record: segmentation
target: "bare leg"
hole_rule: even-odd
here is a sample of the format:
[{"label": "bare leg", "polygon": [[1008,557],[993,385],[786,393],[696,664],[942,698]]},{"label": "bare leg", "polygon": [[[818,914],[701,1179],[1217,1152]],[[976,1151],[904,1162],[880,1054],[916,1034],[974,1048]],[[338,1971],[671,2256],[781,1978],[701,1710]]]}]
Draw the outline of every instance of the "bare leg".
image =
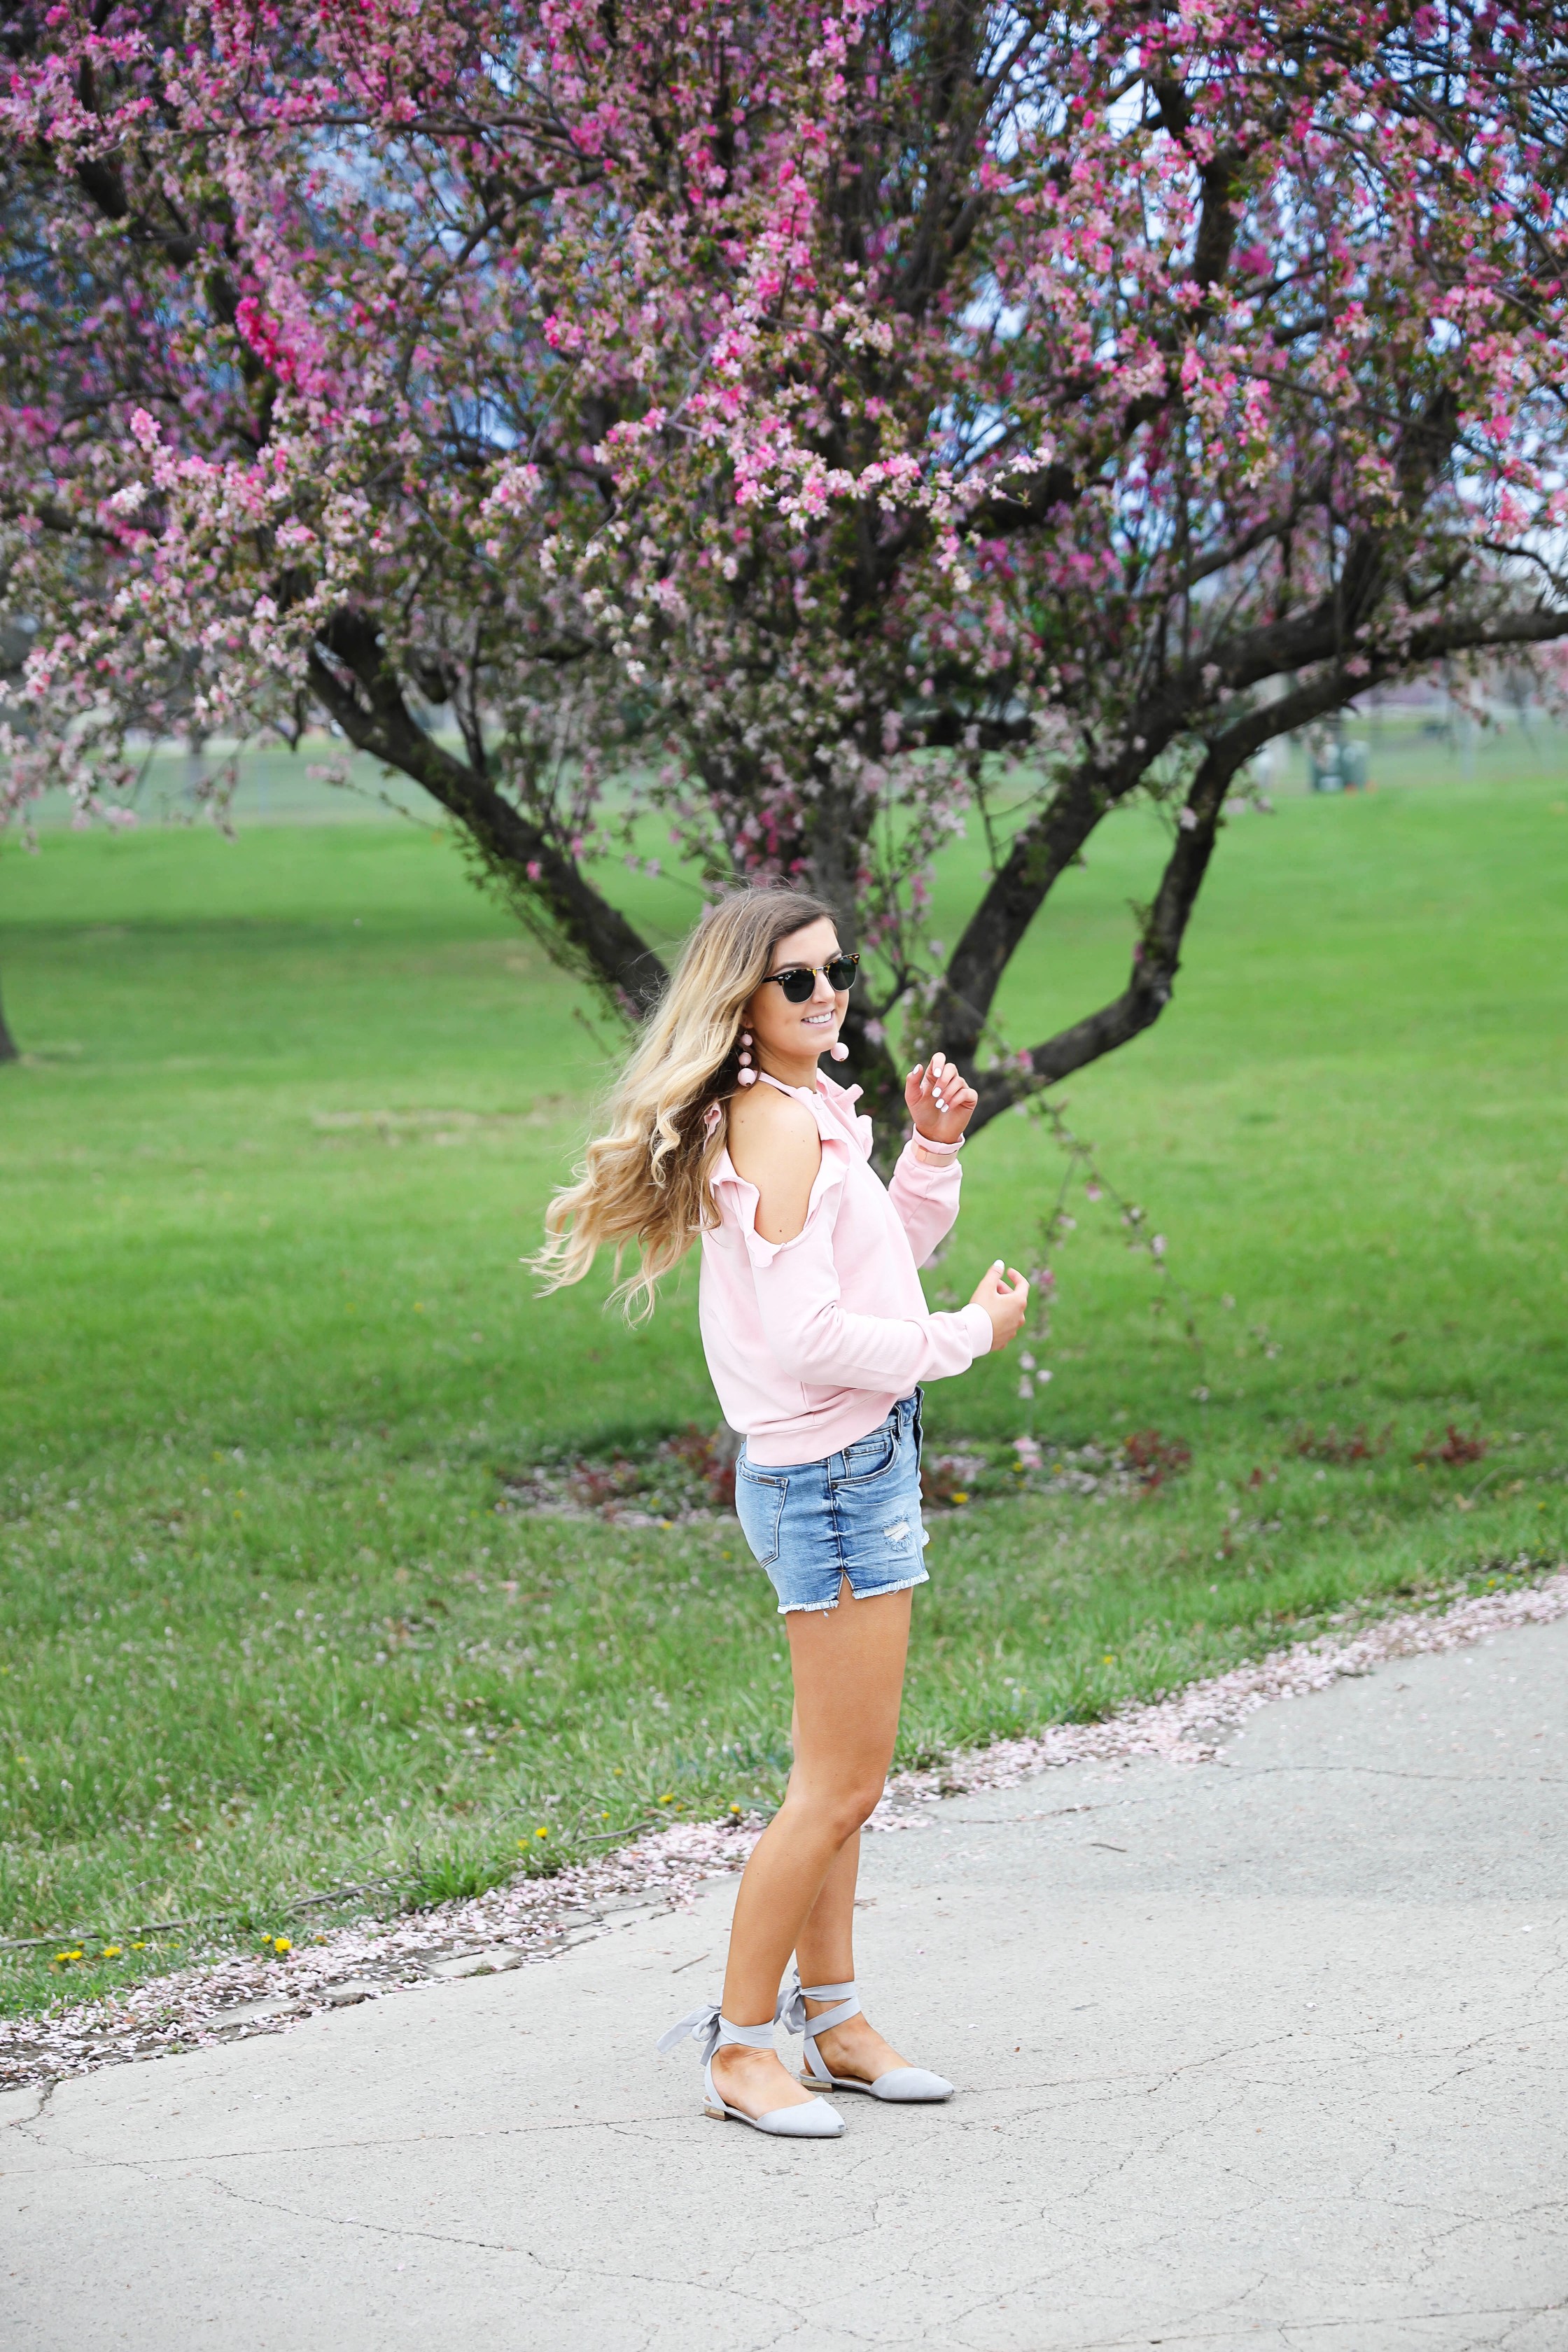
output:
[{"label": "bare leg", "polygon": [[[838,1983],[854,1979],[853,1913],[860,1846],[858,1830],[841,1847],[826,1877],[816,1906],[795,1943],[801,1983]],[[824,2033],[816,2047],[832,2074],[869,2081],[909,2062],[881,2036],[862,2012]],[[807,2014],[813,2018],[837,2004],[831,2000],[806,2000]]]},{"label": "bare leg", "polygon": [[826,1875],[816,1903],[796,1940],[795,1950],[802,1983],[846,1981],[853,1976],[853,1909],[860,1852],[860,1832],[858,1828],[840,1848]]},{"label": "bare leg", "polygon": [[[744,1873],[736,1905],[723,1996],[723,2013],[738,2025],[771,2020],[786,1963],[833,1878],[833,1891],[825,1911],[823,1948],[848,1954],[857,1853],[838,1859],[880,1799],[896,1738],[910,1614],[910,1591],[856,1601],[845,1583],[837,1610],[786,1613],[795,1690],[795,1759],[784,1802],[757,1845]],[[774,2054],[729,2045],[714,2056],[714,2081],[729,2104],[754,2115],[809,2097]]]}]

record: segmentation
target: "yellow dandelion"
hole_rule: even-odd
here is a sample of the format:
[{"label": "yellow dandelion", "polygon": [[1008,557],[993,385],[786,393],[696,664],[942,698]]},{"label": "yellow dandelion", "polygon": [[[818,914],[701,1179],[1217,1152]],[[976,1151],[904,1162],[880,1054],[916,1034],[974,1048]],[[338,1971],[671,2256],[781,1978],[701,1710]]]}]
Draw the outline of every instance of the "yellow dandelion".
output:
[{"label": "yellow dandelion", "polygon": [[290,1938],[280,1936],[276,1936],[271,1938],[272,1947],[275,1952],[280,1955],[286,1955],[293,1948]]},{"label": "yellow dandelion", "polygon": [[121,1956],[121,1948],[116,1945],[111,1945],[103,1948],[101,1957],[106,1959],[113,1959]]},{"label": "yellow dandelion", "polygon": [[540,1826],[535,1829],[534,1836],[539,1839],[546,1839],[550,1833],[546,1826]]}]

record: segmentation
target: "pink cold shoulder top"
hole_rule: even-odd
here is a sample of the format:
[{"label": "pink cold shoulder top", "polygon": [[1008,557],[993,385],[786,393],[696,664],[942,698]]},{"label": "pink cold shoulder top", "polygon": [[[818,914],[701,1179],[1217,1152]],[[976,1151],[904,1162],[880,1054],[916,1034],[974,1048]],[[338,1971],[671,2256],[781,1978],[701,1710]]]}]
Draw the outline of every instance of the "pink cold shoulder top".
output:
[{"label": "pink cold shoulder top", "polygon": [[759,1192],[738,1173],[725,1150],[712,1180],[719,1221],[702,1234],[699,1322],[710,1370],[726,1422],[745,1437],[748,1459],[764,1466],[820,1460],[868,1434],[921,1381],[958,1374],[992,1347],[993,1327],[983,1307],[932,1313],[927,1307],[917,1270],[951,1229],[958,1211],[961,1177],[956,1160],[924,1164],[908,1143],[886,1188],[869,1165],[873,1123],[852,1108],[860,1094],[820,1076],[816,1089],[784,1088],[814,1111],[823,1150],[803,1231],[783,1244],[764,1241],[755,1228]]}]

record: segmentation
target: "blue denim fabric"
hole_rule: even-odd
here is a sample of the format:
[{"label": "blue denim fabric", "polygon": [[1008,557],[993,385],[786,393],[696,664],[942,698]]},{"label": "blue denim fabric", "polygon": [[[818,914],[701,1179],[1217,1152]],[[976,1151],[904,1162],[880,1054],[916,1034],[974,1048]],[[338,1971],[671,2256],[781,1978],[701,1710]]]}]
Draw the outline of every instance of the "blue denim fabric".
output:
[{"label": "blue denim fabric", "polygon": [[750,1548],[774,1584],[781,1611],[834,1609],[846,1579],[856,1599],[898,1591],[929,1580],[921,1554],[927,1539],[921,1517],[921,1400],[918,1392],[895,1405],[879,1426],[852,1444],[825,1459],[789,1465],[752,1465],[743,1451],[737,1465],[735,1508]]}]

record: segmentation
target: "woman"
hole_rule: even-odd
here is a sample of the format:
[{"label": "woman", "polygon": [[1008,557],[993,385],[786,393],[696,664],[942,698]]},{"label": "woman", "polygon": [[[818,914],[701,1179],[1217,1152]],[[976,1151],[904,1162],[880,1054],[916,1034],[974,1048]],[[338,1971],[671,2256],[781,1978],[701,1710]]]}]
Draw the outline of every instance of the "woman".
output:
[{"label": "woman", "polygon": [[[754,1849],[738,1892],[721,2004],[703,2007],[663,2037],[662,2049],[691,2033],[706,2055],[707,2112],[782,2137],[832,2137],[844,2129],[837,2111],[787,2071],[773,2048],[776,2021],[805,2035],[806,2082],[903,2102],[948,2098],[952,2084],[905,2063],[858,2008],[851,1935],[860,1829],[880,1798],[896,1740],[913,1588],[927,1580],[921,1517],[919,1381],[955,1374],[1015,1336],[1026,1313],[1027,1285],[998,1259],[961,1312],[930,1314],[915,1271],[951,1228],[959,1204],[957,1154],[976,1094],[940,1054],[910,1072],[905,1092],[914,1129],[886,1190],[868,1164],[871,1123],[853,1111],[855,1097],[818,1073],[820,1056],[846,1057],[839,1037],[858,960],[841,951],[831,910],[797,892],[772,887],[731,895],[701,919],[616,1088],[608,1132],[591,1143],[578,1181],[552,1202],[540,1265],[552,1286],[582,1278],[600,1244],[639,1247],[640,1267],[618,1290],[629,1312],[649,1312],[658,1279],[700,1239],[700,1333],[722,1412],[746,1442],[737,1467],[737,1510],[750,1547],[774,1583],[788,1634],[795,1686],[794,1760],[784,1800]],[[792,1950],[799,1983],[779,1990]]]}]

